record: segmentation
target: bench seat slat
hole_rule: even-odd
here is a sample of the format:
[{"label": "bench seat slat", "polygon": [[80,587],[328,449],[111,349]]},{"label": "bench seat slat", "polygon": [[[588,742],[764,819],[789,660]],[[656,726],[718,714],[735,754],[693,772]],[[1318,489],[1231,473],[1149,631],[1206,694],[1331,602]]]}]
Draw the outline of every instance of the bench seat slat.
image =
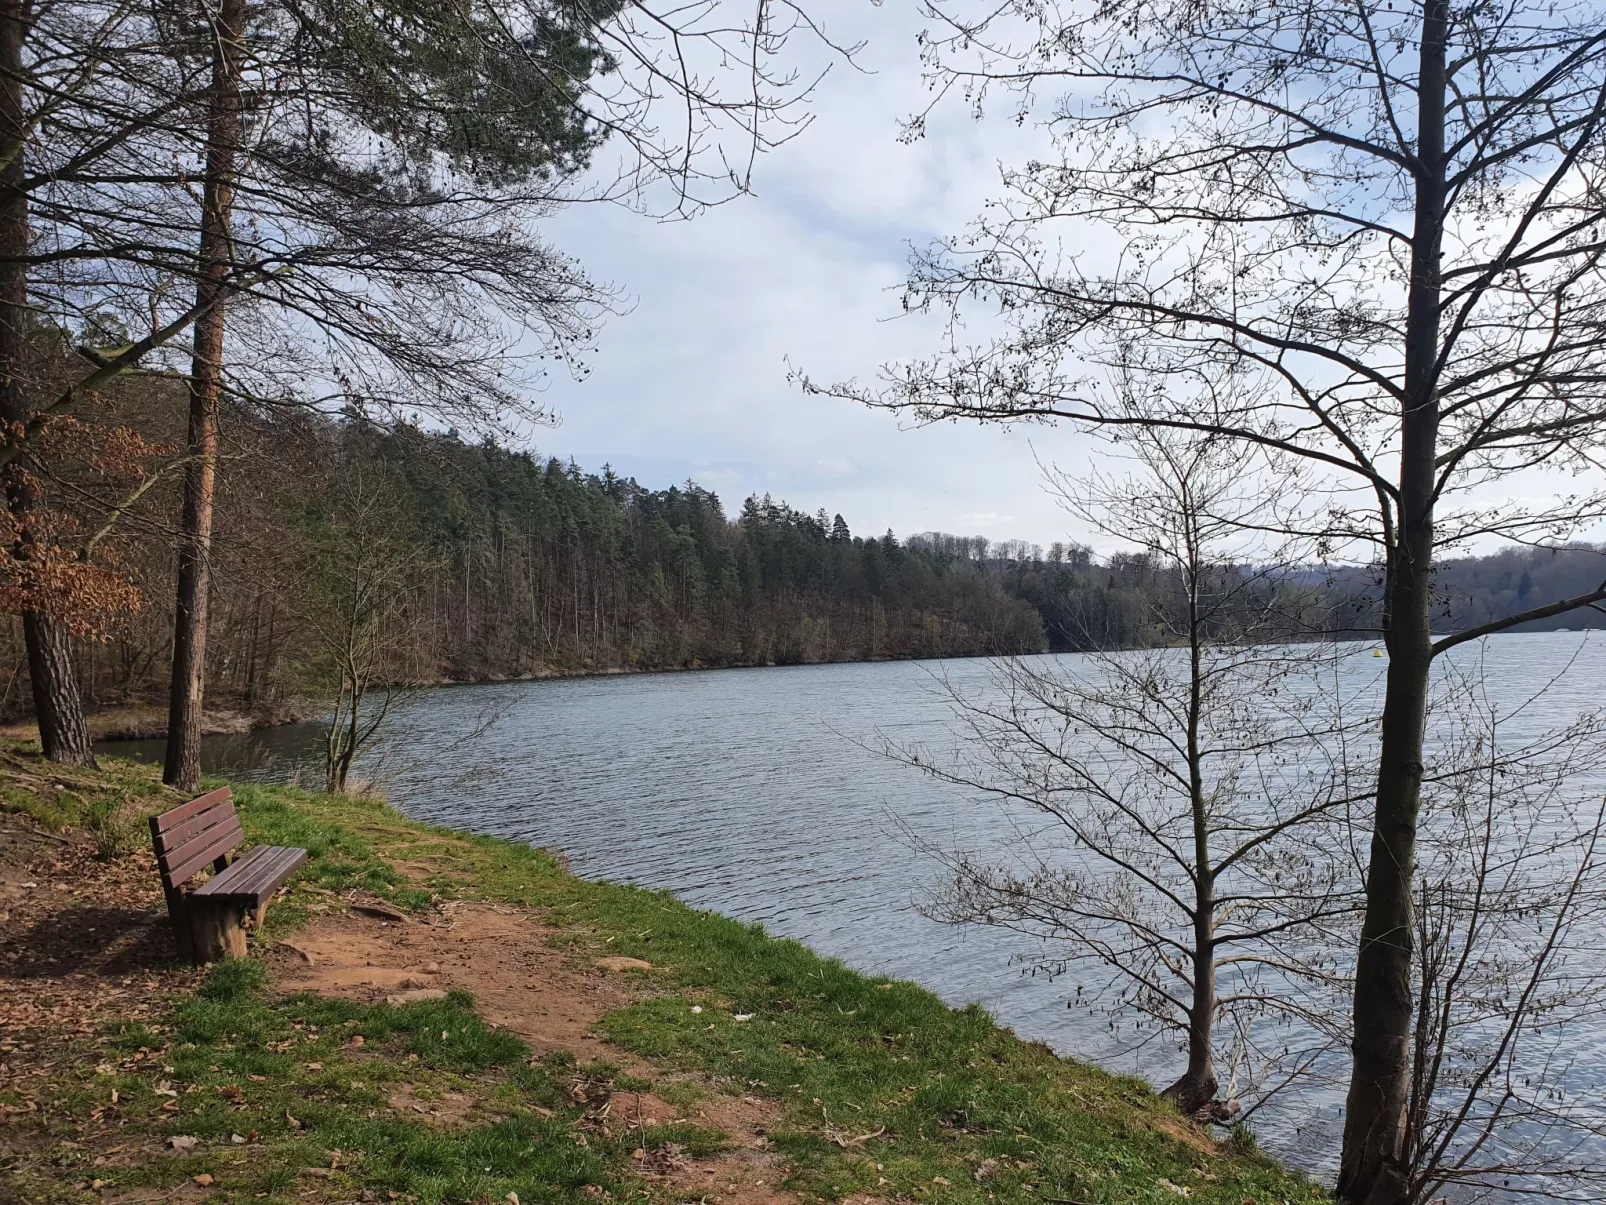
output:
[{"label": "bench seat slat", "polygon": [[305,850],[287,847],[259,846],[254,848],[232,866],[215,876],[195,891],[196,897],[261,900],[276,891],[308,857]]},{"label": "bench seat slat", "polygon": [[265,861],[262,868],[247,886],[260,898],[266,898],[276,892],[308,858],[306,850],[284,847],[273,861]]},{"label": "bench seat slat", "polygon": [[223,804],[228,804],[232,798],[231,788],[223,787],[207,793],[152,818],[151,822],[153,835],[160,835],[211,808]]},{"label": "bench seat slat", "polygon": [[167,864],[167,880],[174,887],[181,886],[206,866],[244,842],[244,832],[237,818],[231,816],[229,821],[210,830],[200,838],[188,844],[175,854],[163,859]]},{"label": "bench seat slat", "polygon": [[280,851],[277,857],[271,861],[265,860],[262,868],[247,887],[262,896],[270,895],[278,890],[309,857],[306,851],[298,848],[278,847]]},{"label": "bench seat slat", "polygon": [[268,883],[282,883],[299,863],[303,852],[285,847],[262,846],[254,848],[238,862],[197,889],[196,895],[217,895],[240,896],[257,894]]}]

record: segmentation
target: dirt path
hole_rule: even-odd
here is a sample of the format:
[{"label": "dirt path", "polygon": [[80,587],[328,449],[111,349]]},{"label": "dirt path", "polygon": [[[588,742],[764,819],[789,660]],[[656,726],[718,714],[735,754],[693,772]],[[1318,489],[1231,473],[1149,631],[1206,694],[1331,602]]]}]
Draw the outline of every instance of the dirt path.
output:
[{"label": "dirt path", "polygon": [[[452,902],[441,905],[437,917],[396,921],[358,912],[328,914],[277,948],[268,958],[275,988],[367,1000],[454,989],[469,991],[485,1019],[522,1037],[537,1053],[569,1052],[583,1065],[603,1060],[634,1076],[663,1081],[663,1073],[590,1032],[601,1016],[652,990],[650,965],[627,959],[602,959],[587,965],[551,942],[554,932],[529,913],[487,904]],[[775,1187],[785,1174],[779,1159],[768,1150],[767,1130],[779,1116],[778,1105],[749,1096],[732,1096],[715,1085],[676,1075],[700,1090],[698,1102],[683,1110],[650,1093],[621,1092],[593,1105],[601,1126],[613,1133],[681,1120],[724,1131],[732,1145],[724,1154],[707,1159],[641,1154],[641,1174],[677,1195],[721,1205],[790,1205],[794,1196]],[[454,1101],[420,1106],[403,1091],[391,1100],[392,1108],[431,1111],[442,1124],[450,1124]]]}]

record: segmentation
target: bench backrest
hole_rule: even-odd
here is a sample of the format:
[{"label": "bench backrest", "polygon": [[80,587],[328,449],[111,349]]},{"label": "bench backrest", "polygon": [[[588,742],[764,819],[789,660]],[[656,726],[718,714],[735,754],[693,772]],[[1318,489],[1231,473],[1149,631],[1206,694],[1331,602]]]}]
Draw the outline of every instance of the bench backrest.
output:
[{"label": "bench backrest", "polygon": [[231,789],[224,787],[198,797],[176,808],[149,818],[155,852],[165,889],[170,892],[182,886],[210,865],[214,865],[244,841],[244,834],[233,805]]}]

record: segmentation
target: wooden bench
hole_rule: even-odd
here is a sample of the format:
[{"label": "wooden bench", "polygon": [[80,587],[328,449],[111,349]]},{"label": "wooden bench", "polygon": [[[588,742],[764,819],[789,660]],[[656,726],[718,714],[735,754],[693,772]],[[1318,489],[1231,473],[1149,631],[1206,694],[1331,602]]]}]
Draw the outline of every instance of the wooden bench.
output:
[{"label": "wooden bench", "polygon": [[[236,860],[230,855],[245,839],[232,799],[232,791],[224,786],[150,819],[153,844],[180,954],[199,964],[245,955],[245,931],[260,924],[269,900],[307,858],[306,850],[273,846],[255,846]],[[190,888],[191,881],[210,867],[214,875],[198,887]]]}]

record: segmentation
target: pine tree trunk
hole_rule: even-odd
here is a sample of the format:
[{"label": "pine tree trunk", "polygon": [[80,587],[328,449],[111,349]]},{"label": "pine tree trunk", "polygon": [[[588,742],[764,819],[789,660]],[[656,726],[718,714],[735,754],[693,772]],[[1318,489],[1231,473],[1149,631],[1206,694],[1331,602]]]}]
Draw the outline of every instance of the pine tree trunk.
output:
[{"label": "pine tree trunk", "polygon": [[1409,1169],[1404,1166],[1413,1020],[1413,886],[1432,643],[1430,620],[1430,577],[1434,544],[1434,504],[1439,407],[1436,391],[1444,200],[1444,115],[1446,84],[1447,0],[1432,0],[1425,12],[1418,81],[1418,177],[1405,350],[1405,400],[1402,407],[1399,530],[1390,548],[1385,601],[1385,637],[1390,659],[1381,735],[1380,763],[1363,927],[1358,954],[1353,1007],[1352,1077],[1347,1096],[1338,1196],[1348,1205],[1400,1205],[1410,1199]]},{"label": "pine tree trunk", "polygon": [[[26,258],[29,248],[29,208],[24,183],[25,116],[23,49],[32,12],[25,0],[4,0],[0,5],[0,417],[15,428],[29,418],[28,375],[30,344]],[[67,633],[49,617],[29,611],[23,615],[23,630],[42,751],[50,761],[78,765],[94,765]],[[6,499],[18,536],[10,554],[22,562],[32,557],[30,522],[35,505],[33,493],[14,470],[7,478]]]},{"label": "pine tree trunk", "polygon": [[180,533],[174,644],[164,782],[182,789],[195,790],[201,777],[199,753],[204,687],[210,557],[227,287],[231,256],[231,220],[241,97],[239,54],[245,15],[245,0],[222,0],[214,25],[215,51],[208,119],[208,148],[198,255],[197,309],[189,393],[188,455]]}]

